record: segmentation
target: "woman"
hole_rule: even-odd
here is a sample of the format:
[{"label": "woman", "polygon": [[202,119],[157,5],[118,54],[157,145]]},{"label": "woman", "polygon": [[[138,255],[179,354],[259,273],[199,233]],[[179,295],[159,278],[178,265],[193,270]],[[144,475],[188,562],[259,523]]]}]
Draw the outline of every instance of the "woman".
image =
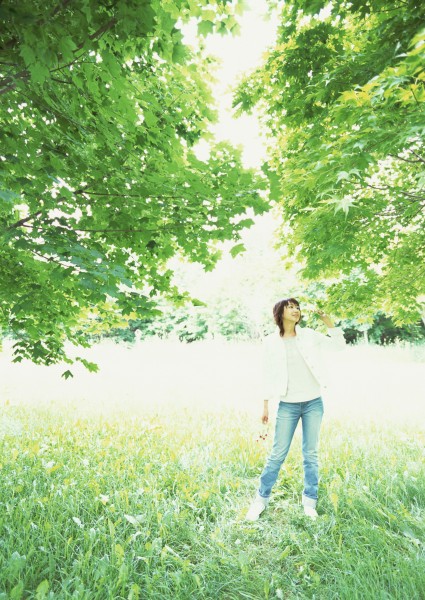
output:
[{"label": "woman", "polygon": [[306,327],[299,329],[295,328],[301,319],[300,304],[294,297],[279,301],[273,308],[274,319],[280,332],[266,337],[264,352],[264,405],[262,421],[265,425],[269,420],[269,399],[276,396],[280,400],[277,413],[274,440],[272,450],[261,476],[258,492],[250,507],[246,516],[247,520],[256,521],[268,504],[272,488],[276,481],[281,467],[288,453],[293,436],[299,420],[302,420],[302,444],[304,475],[304,488],[302,499],[305,514],[313,519],[317,517],[316,507],[318,494],[318,448],[319,434],[323,413],[323,404],[321,396],[321,388],[326,382],[324,358],[323,354],[327,346],[331,348],[342,348],[345,344],[342,329],[335,326],[330,318],[320,310],[315,311],[328,328],[329,337]]}]

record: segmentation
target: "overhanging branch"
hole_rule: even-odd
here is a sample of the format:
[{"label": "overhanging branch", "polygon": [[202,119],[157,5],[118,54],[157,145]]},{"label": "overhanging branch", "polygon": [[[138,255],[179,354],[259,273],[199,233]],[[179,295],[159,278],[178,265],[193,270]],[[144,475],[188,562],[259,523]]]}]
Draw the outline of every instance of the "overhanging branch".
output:
[{"label": "overhanging branch", "polygon": [[22,219],[11,225],[7,228],[7,230],[11,230],[17,228],[34,219],[38,216],[42,214],[42,211],[37,211],[37,212]]}]

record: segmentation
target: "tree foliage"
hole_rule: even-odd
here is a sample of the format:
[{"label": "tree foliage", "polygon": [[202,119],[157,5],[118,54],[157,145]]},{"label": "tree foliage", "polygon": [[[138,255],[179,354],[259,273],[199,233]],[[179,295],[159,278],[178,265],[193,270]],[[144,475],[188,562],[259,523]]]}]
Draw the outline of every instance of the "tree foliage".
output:
[{"label": "tree foliage", "polygon": [[270,159],[264,167],[272,186],[273,198],[280,206],[283,219],[282,240],[292,257],[301,261],[305,279],[328,281],[327,305],[330,311],[350,318],[362,313],[371,317],[379,309],[393,316],[397,324],[417,322],[425,292],[425,86],[425,5],[415,0],[335,0],[331,2],[293,0],[273,3],[282,10],[277,42],[269,52],[262,67],[246,78],[237,90],[233,103],[242,111],[249,111],[256,105],[261,108],[271,139]]},{"label": "tree foliage", "polygon": [[253,222],[245,216],[248,206],[259,214],[268,208],[258,191],[265,186],[263,179],[241,167],[239,151],[226,144],[213,145],[208,163],[197,159],[192,146],[208,133],[209,124],[215,117],[210,86],[211,61],[183,44],[181,24],[191,18],[197,20],[200,33],[234,31],[240,0],[176,0],[53,1],[27,0],[18,3],[11,0],[0,3],[0,16],[4,24],[0,36],[0,83],[2,132],[0,195],[1,261],[0,307],[1,321],[16,337],[15,357],[49,364],[65,358],[64,341],[85,345],[80,321],[91,307],[103,319],[112,311],[140,318],[152,313],[159,295],[176,300],[185,296],[172,285],[167,260],[177,252],[212,269],[218,256],[213,243],[232,238],[238,246],[239,232]]},{"label": "tree foliage", "polygon": [[[97,341],[106,338],[129,343],[155,336],[164,339],[171,338],[186,342],[215,338],[224,338],[228,340],[258,340],[276,330],[272,309],[276,301],[283,296],[296,298],[301,302],[302,324],[326,333],[326,328],[317,313],[317,308],[327,310],[327,283],[319,281],[311,282],[307,285],[298,278],[295,267],[292,271],[286,270],[283,258],[284,254],[273,247],[273,221],[270,214],[257,220],[254,230],[244,232],[243,239],[246,250],[234,259],[222,260],[212,273],[201,273],[199,265],[179,262],[174,268],[174,281],[200,300],[197,306],[187,304],[177,307],[166,300],[159,303],[156,313],[147,318],[133,319],[116,316],[115,320],[99,319],[93,312],[85,327],[85,332]],[[399,341],[414,342],[425,342],[425,325],[420,322],[397,327],[390,317],[378,311],[371,317],[361,313],[352,318],[336,319],[336,324],[342,327],[348,344],[366,339],[375,344],[391,344]]]},{"label": "tree foliage", "polygon": [[207,339],[224,338],[228,340],[255,339],[255,325],[243,310],[243,306],[235,304],[228,298],[223,298],[220,302],[212,303],[207,306],[191,306],[187,304],[177,309],[171,305],[162,305],[162,314],[143,319],[129,320],[126,326],[117,327],[106,329],[102,326],[92,334],[96,341],[104,339],[113,339],[118,342],[124,341],[129,343],[134,342],[138,339],[146,339],[150,337],[156,337],[162,339],[177,339],[182,342],[190,343]]},{"label": "tree foliage", "polygon": [[[182,342],[190,343],[207,339],[223,338],[229,341],[252,340],[258,341],[264,334],[271,333],[276,329],[270,309],[267,314],[263,313],[260,324],[247,310],[242,302],[238,303],[233,298],[223,297],[220,302],[212,302],[205,306],[197,307],[186,305],[177,309],[171,305],[163,305],[161,314],[141,319],[130,319],[126,322],[122,320],[114,326],[106,326],[105,320],[97,320],[85,325],[85,334],[97,342],[107,338],[118,342],[133,343],[137,340],[155,337],[162,339],[177,339]],[[367,324],[361,317],[338,320],[338,325],[343,328],[345,340],[351,345],[366,340],[374,344],[387,345],[401,342],[414,343],[425,343],[425,327],[422,322],[400,326],[395,325],[391,318],[378,311]],[[308,311],[303,311],[302,325],[327,332],[318,316]],[[309,296],[310,303],[313,298]],[[302,297],[299,293],[297,297]]]}]

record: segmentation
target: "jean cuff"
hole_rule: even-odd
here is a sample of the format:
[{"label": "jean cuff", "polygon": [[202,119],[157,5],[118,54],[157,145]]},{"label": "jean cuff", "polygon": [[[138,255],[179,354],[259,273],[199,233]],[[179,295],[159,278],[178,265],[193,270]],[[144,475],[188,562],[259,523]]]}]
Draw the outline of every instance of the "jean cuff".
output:
[{"label": "jean cuff", "polygon": [[257,493],[257,499],[261,501],[263,504],[266,508],[270,500],[270,497],[264,497]]},{"label": "jean cuff", "polygon": [[303,494],[302,497],[302,504],[303,506],[307,506],[312,508],[316,508],[317,503],[317,499],[314,499],[307,496]]}]

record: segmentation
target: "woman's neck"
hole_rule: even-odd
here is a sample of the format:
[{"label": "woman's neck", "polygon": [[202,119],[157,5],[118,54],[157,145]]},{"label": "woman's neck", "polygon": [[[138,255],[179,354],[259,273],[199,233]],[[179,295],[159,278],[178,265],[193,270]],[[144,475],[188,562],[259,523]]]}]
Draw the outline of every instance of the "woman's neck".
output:
[{"label": "woman's neck", "polygon": [[284,320],[283,322],[284,330],[284,336],[282,337],[292,337],[296,336],[295,325],[296,324],[292,321],[288,321]]}]

